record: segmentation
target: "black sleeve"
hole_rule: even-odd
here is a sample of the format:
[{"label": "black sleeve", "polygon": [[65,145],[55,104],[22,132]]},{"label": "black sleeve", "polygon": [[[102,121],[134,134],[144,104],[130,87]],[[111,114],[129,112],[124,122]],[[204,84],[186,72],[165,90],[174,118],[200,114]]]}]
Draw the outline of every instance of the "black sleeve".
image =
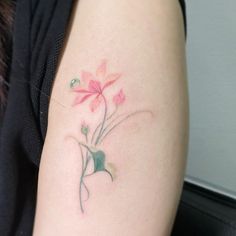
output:
[{"label": "black sleeve", "polygon": [[185,0],[179,0],[180,5],[182,10],[184,22],[185,29],[185,33],[187,36],[187,22],[186,11],[186,7]]},{"label": "black sleeve", "polygon": [[54,78],[59,55],[63,42],[69,19],[73,5],[73,0],[17,0],[13,31],[13,43],[11,63],[9,79],[10,84],[5,113],[2,123],[0,137],[0,235],[17,235],[28,236],[32,235],[33,222],[34,218],[36,198],[38,169],[47,127],[47,114],[50,92]]}]

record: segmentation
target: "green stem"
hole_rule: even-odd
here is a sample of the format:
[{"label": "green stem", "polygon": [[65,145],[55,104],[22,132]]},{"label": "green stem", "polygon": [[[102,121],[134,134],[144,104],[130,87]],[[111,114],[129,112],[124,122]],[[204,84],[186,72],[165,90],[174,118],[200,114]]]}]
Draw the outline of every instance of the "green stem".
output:
[{"label": "green stem", "polygon": [[[90,193],[85,183],[83,182],[85,181],[82,182],[85,189],[87,193],[87,199],[84,201],[87,201],[89,199],[90,195]],[[87,159],[89,164],[90,159],[88,155],[88,150],[86,150],[86,161]],[[88,164],[87,165],[87,166],[86,166],[83,178],[84,180],[84,178],[86,175],[85,176],[86,171]]]},{"label": "green stem", "polygon": [[92,151],[86,144],[79,142],[79,146],[80,145],[84,147],[92,154],[93,152]]},{"label": "green stem", "polygon": [[[81,152],[82,160],[82,173],[80,179],[79,192],[80,204],[81,212],[84,213],[84,210],[82,200],[82,187],[83,185],[86,190],[88,195],[87,200],[89,197],[89,191],[86,185],[85,184],[83,178],[84,180],[85,175],[90,159],[88,156],[88,151],[92,152],[90,151],[92,150],[89,150],[88,146],[81,143],[79,143],[80,148]],[[82,147],[83,146],[87,148],[86,158],[86,162],[84,164],[84,157]]]},{"label": "green stem", "polygon": [[101,127],[102,123],[103,122],[99,123],[99,124],[94,131],[91,139],[91,145],[93,143],[95,136],[95,135],[100,127]]},{"label": "green stem", "polygon": [[116,113],[118,109],[118,106],[116,106],[116,107],[112,114],[109,114],[111,115],[107,117],[107,120],[111,119]]},{"label": "green stem", "polygon": [[83,173],[84,165],[84,158],[83,151],[80,143],[79,145],[81,154],[82,164],[82,171]]},{"label": "green stem", "polygon": [[103,170],[111,177],[112,183],[113,181],[114,180],[112,175],[107,169]]},{"label": "green stem", "polygon": [[101,95],[104,101],[105,108],[104,115],[100,130],[95,143],[95,147],[97,145],[101,136],[101,134],[103,130],[107,116],[107,103],[106,99],[104,95]]},{"label": "green stem", "polygon": [[[112,181],[114,180],[112,174],[106,169],[102,171],[106,172],[109,176],[110,176]],[[89,177],[96,173],[97,172],[93,172],[84,176],[85,178],[88,177]]]},{"label": "green stem", "polygon": [[[92,136],[91,141],[91,145],[93,143],[95,136],[99,128],[101,127],[102,123],[101,121],[95,129]],[[113,113],[109,116],[107,117],[106,121],[110,120],[116,113],[118,109],[117,105],[116,108]]]},{"label": "green stem", "polygon": [[[80,204],[81,212],[84,213],[84,210],[82,200],[82,188],[83,184],[84,186],[87,190],[88,192],[88,190],[85,184],[84,183],[83,179],[85,175],[88,165],[88,164],[90,160],[90,158],[87,158],[84,169],[83,169],[80,179]],[[89,195],[89,192],[88,193]]]},{"label": "green stem", "polygon": [[126,115],[127,114],[121,114],[119,115],[112,120],[111,122],[106,125],[106,126],[103,130],[101,136],[102,136],[109,127],[116,121],[120,118]]},{"label": "green stem", "polygon": [[[140,110],[142,111],[137,111],[130,114],[129,114],[122,119],[118,122],[113,125],[107,132],[105,131],[109,128],[110,124],[111,124],[116,120],[118,119],[116,118],[109,124],[108,125],[103,131],[101,136],[100,143],[99,141],[100,145],[102,142],[107,136],[108,135],[112,132],[111,131],[117,127],[125,121],[130,118],[138,114],[147,113],[151,114],[153,117],[153,113],[151,111],[147,110],[142,110],[144,111]],[[103,133],[104,135],[102,138]]]}]

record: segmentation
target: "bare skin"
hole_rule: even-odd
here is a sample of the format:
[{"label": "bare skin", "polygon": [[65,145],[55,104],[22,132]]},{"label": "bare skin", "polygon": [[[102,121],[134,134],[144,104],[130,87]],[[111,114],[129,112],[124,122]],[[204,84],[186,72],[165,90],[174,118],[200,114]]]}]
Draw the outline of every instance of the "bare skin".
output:
[{"label": "bare skin", "polygon": [[117,1],[103,0],[94,1],[90,0],[81,0],[75,8],[72,24],[58,70],[51,96],[47,133],[40,166],[38,189],[37,207],[34,230],[34,236],[72,235],[92,236],[97,235],[106,236],[110,235],[139,236],[170,235],[182,187],[186,158],[188,134],[188,105],[185,60],[185,43],[182,17],[178,1],[168,0],[150,0],[139,2],[132,0],[121,0]]}]

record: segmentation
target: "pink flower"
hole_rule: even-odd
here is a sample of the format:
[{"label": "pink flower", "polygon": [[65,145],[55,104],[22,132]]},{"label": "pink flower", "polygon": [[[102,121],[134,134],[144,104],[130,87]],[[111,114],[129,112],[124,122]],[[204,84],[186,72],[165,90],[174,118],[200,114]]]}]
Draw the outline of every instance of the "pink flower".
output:
[{"label": "pink flower", "polygon": [[113,97],[113,101],[116,106],[121,105],[123,102],[124,104],[125,98],[125,94],[124,94],[122,89]]},{"label": "pink flower", "polygon": [[[80,104],[84,102],[91,97],[95,97],[90,103],[90,108],[92,112],[96,110],[98,108],[102,101],[105,98],[103,93],[105,89],[106,89],[116,82],[116,80],[120,78],[122,74],[108,74],[107,76],[107,62],[104,60],[98,68],[95,75],[91,74],[93,73],[83,71],[81,75],[82,81],[82,85],[85,84],[85,88],[81,88],[81,86],[79,86],[73,89],[74,92],[78,93],[78,95],[75,100],[73,104],[74,106]],[[99,81],[102,80],[102,83]]]}]

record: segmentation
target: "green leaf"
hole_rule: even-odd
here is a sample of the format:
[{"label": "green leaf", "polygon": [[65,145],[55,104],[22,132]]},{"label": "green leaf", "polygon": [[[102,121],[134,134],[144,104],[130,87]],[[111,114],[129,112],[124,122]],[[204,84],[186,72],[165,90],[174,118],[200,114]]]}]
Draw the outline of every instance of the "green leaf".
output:
[{"label": "green leaf", "polygon": [[104,152],[99,150],[99,151],[92,153],[92,155],[94,162],[94,172],[103,171],[105,171],[105,154]]}]

